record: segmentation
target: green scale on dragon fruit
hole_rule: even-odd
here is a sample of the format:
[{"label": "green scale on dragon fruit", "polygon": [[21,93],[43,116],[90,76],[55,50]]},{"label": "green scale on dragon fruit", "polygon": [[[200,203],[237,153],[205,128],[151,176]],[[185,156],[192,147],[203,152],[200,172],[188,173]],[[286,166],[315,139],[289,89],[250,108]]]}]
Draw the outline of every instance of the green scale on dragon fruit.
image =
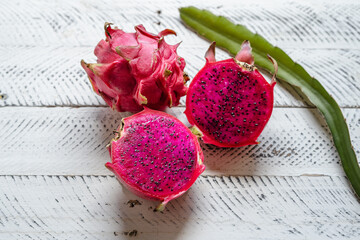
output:
[{"label": "green scale on dragon fruit", "polygon": [[155,209],[163,210],[167,202],[182,195],[188,190],[205,168],[203,164],[203,154],[197,138],[184,124],[174,117],[166,113],[145,108],[145,110],[123,120],[123,124],[119,128],[116,136],[109,145],[109,150],[112,162],[106,164],[106,167],[113,171],[120,181],[128,188],[138,196],[148,199],[157,200],[163,202]]},{"label": "green scale on dragon fruit", "polygon": [[277,64],[274,59],[268,56],[273,63],[275,68],[275,73],[270,83],[267,82],[254,65],[254,59],[251,52],[251,47],[249,42],[245,41],[242,45],[241,49],[235,58],[219,61],[215,61],[215,42],[211,44],[205,56],[206,60],[206,65],[199,71],[190,84],[187,96],[185,113],[190,123],[198,128],[203,135],[203,142],[222,147],[238,147],[253,144],[257,144],[256,140],[266,125],[271,115],[273,107],[273,89],[275,85],[275,76],[277,69]]}]

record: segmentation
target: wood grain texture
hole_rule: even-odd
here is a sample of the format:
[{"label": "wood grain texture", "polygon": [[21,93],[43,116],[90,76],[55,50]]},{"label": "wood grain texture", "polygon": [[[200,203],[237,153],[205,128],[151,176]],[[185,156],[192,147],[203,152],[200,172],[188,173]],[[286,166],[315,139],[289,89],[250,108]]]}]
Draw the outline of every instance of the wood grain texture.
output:
[{"label": "wood grain texture", "polygon": [[225,15],[233,21],[246,25],[253,31],[260,33],[273,44],[286,48],[346,48],[359,49],[360,33],[360,20],[356,17],[360,7],[355,0],[337,2],[321,0],[315,4],[310,0],[300,2],[296,1],[277,0],[272,2],[261,0],[249,1],[241,1],[238,6],[234,7],[234,1],[230,0],[220,2],[204,0],[200,1],[180,0],[170,0],[165,3],[160,0],[153,1],[149,4],[140,0],[126,1],[101,1],[97,0],[85,1],[55,1],[49,2],[45,0],[32,2],[21,0],[14,0],[2,5],[0,12],[1,42],[1,46],[64,46],[94,46],[99,40],[99,36],[104,36],[102,26],[104,22],[111,22],[119,24],[127,30],[132,30],[134,24],[145,24],[150,31],[157,32],[165,27],[175,29],[181,37],[195,44],[199,42],[197,37],[183,26],[180,22],[178,8],[182,6],[194,5],[199,7],[208,9],[220,15]]},{"label": "wood grain texture", "polygon": [[[4,4],[0,11],[0,40],[0,94],[5,94],[6,98],[0,98],[0,106],[104,106],[104,101],[93,93],[86,76],[79,64],[80,58],[90,62],[96,60],[92,52],[99,40],[104,37],[103,26],[104,21],[113,22],[128,31],[133,31],[133,25],[142,23],[152,32],[158,32],[166,27],[178,31],[178,37],[166,37],[170,43],[182,42],[178,53],[188,61],[186,69],[192,78],[204,64],[203,56],[209,44],[185,27],[180,21],[177,7],[189,5],[190,1],[171,0],[165,8],[159,0],[150,5],[137,4],[137,1],[126,2],[110,1],[81,1],[54,2],[40,1],[35,2],[15,1]],[[233,9],[232,1],[226,1],[220,5],[209,1],[200,1],[194,5],[228,16],[232,21],[244,24],[254,31],[260,33],[272,43],[281,47],[295,60],[302,64],[309,73],[318,79],[334,97],[341,107],[360,107],[360,74],[359,70],[360,64],[360,20],[354,17],[359,7],[354,1],[329,4],[325,2],[314,4],[309,1],[298,2],[276,1],[270,4],[263,1],[242,2],[240,11]],[[275,106],[305,106],[302,100],[291,87],[279,84],[275,90]],[[228,54],[221,50],[217,51],[218,60],[228,58]]]},{"label": "wood grain texture", "polygon": [[[360,234],[360,224],[359,203],[349,189],[345,177],[200,177],[188,192],[183,196],[170,202],[163,213],[153,212],[156,202],[140,199],[122,187],[113,176],[0,176],[0,239],[193,239],[195,235],[197,239],[330,239],[357,239]],[[131,202],[138,200],[137,204],[131,207]]]},{"label": "wood grain texture", "polygon": [[[0,174],[27,175],[78,175],[103,175],[112,174],[103,166],[109,159],[108,153],[105,147],[113,136],[113,132],[118,126],[122,117],[130,116],[128,113],[117,113],[108,108],[23,108],[8,107],[0,109],[0,135],[3,139],[0,143]],[[207,167],[205,174],[214,175],[297,175],[309,174],[332,175],[344,175],[339,162],[339,158],[331,140],[331,136],[318,112],[314,109],[298,108],[276,108],[268,124],[259,139],[260,144],[238,148],[220,148],[210,145],[202,144],[205,156],[205,163]],[[344,109],[344,113],[348,121],[356,154],[360,157],[360,109]],[[178,117],[181,121],[186,122],[186,118],[183,113],[184,107],[170,109],[168,112]]]},{"label": "wood grain texture", "polygon": [[[331,1],[259,0],[234,2],[233,0],[216,1],[202,0],[194,2],[189,0],[149,1],[134,0],[130,1],[102,0],[75,1],[16,0],[3,2],[0,11],[0,239],[195,239],[247,239],[251,240],[290,239],[360,239],[360,204],[353,194],[340,165],[340,161],[325,122],[318,112],[301,99],[290,86],[278,84],[275,90],[275,107],[272,118],[259,139],[260,145],[231,149],[224,149],[202,144],[207,169],[186,195],[169,203],[164,213],[152,212],[157,203],[139,198],[122,187],[104,165],[109,159],[106,146],[122,118],[131,114],[112,112],[93,91],[79,63],[81,58],[94,63],[93,48],[104,35],[102,26],[106,20],[132,32],[134,25],[143,23],[150,32],[158,32],[166,28],[174,29],[179,35],[167,37],[167,42],[174,44],[182,40],[178,53],[187,60],[186,70],[192,78],[204,64],[204,53],[210,44],[185,27],[180,21],[178,7],[194,5],[228,17],[232,21],[246,25],[253,31],[261,34],[273,44],[279,46],[323,84],[339,103],[347,120],[355,152],[360,160],[360,33],[359,2],[355,0]],[[184,107],[178,107],[167,111],[185,122]],[[217,60],[230,57],[225,51],[217,50]]]},{"label": "wood grain texture", "polygon": [[[8,96],[0,101],[0,106],[105,106],[105,102],[93,92],[91,85],[84,70],[80,67],[80,59],[84,59],[89,62],[96,62],[93,53],[93,47],[61,47],[57,48],[51,47],[32,47],[10,48],[0,47],[0,94],[4,93]],[[356,107],[360,106],[360,57],[360,50],[305,50],[289,50],[288,53],[308,70],[311,75],[317,78],[337,101],[341,107]],[[183,46],[179,48],[179,52],[187,61],[186,69],[192,79],[205,63],[203,56],[208,46],[205,44],[197,49],[192,46]],[[281,82],[275,87],[274,106],[308,106],[307,102],[300,97],[291,86]],[[229,58],[228,54],[218,49],[217,54],[219,60]],[[185,105],[185,96],[181,101],[181,105]],[[264,75],[269,81],[269,76]]]}]

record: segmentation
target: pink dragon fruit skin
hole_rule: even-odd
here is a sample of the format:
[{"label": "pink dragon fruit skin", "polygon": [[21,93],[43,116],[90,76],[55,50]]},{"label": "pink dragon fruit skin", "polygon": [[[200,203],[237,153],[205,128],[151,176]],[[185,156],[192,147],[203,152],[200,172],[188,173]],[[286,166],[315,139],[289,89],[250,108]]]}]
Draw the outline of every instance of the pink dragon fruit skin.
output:
[{"label": "pink dragon fruit skin", "polygon": [[274,65],[275,71],[271,83],[268,83],[254,65],[254,59],[251,53],[251,47],[249,42],[245,41],[242,45],[241,49],[234,59],[229,59],[221,61],[215,61],[215,41],[209,48],[205,56],[206,60],[206,65],[199,71],[190,84],[187,96],[185,113],[190,123],[198,128],[203,135],[203,142],[222,147],[238,147],[253,144],[257,144],[256,140],[263,130],[271,115],[273,107],[273,90],[276,83],[277,62],[269,56],[268,57]]},{"label": "pink dragon fruit skin", "polygon": [[173,30],[165,29],[157,35],[147,32],[143,26],[139,25],[135,27],[135,33],[128,33],[116,28],[111,28],[110,24],[106,22],[105,27],[106,39],[99,42],[94,51],[97,58],[97,63],[91,64],[85,63],[82,59],[81,64],[88,76],[95,92],[101,96],[109,106],[118,111],[124,111],[137,112],[142,110],[144,105],[152,109],[163,110],[168,106],[171,107],[179,104],[180,97],[184,96],[188,90],[185,84],[188,79],[187,75],[183,72],[185,65],[184,59],[178,56],[176,52],[178,45],[170,45],[165,42],[164,36],[171,34],[176,34]]},{"label": "pink dragon fruit skin", "polygon": [[156,209],[162,211],[167,203],[171,200],[180,196],[188,190],[205,168],[203,164],[203,154],[197,138],[184,124],[174,117],[166,113],[145,108],[145,110],[122,120],[123,124],[119,128],[116,136],[109,145],[109,150],[112,161],[106,164],[106,167],[115,173],[120,182],[137,195],[146,199],[157,200],[162,202]]}]

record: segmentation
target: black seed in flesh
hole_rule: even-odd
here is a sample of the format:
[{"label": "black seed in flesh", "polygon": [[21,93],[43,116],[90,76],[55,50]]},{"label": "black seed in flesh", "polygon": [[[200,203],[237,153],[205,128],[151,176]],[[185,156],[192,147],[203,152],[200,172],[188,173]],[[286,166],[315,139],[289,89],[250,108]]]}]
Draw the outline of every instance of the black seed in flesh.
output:
[{"label": "black seed in flesh", "polygon": [[[243,70],[234,63],[228,62],[220,62],[216,65],[209,65],[203,69],[207,72],[217,72],[217,75],[207,75],[197,76],[191,86],[191,98],[197,99],[197,103],[192,103],[187,106],[197,126],[209,137],[215,139],[219,142],[229,142],[235,144],[245,142],[253,135],[257,137],[259,135],[270,116],[272,109],[272,99],[273,89],[271,85],[267,83],[265,79],[258,79],[260,75],[256,75]],[[206,92],[200,86],[199,81],[202,86],[206,87]],[[223,130],[220,134],[219,129]]]},{"label": "black seed in flesh", "polygon": [[[193,174],[196,163],[197,155],[196,145],[193,140],[189,135],[188,130],[172,119],[165,118],[153,118],[151,114],[141,116],[141,118],[131,118],[131,129],[127,124],[124,129],[127,134],[122,138],[117,141],[122,157],[113,161],[118,164],[122,165],[127,172],[132,174],[127,174],[129,185],[133,184],[138,186],[144,191],[155,191],[157,196],[167,196],[171,192],[180,190],[186,185]],[[160,122],[164,127],[159,128]],[[146,141],[148,144],[141,144]],[[133,149],[132,151],[127,149]]]}]

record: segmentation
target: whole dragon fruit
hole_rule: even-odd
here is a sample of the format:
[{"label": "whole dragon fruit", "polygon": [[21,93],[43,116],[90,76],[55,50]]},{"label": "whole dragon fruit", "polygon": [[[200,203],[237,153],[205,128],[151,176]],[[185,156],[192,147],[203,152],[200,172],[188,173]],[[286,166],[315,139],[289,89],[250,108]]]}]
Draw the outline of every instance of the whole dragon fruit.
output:
[{"label": "whole dragon fruit", "polygon": [[206,60],[206,64],[193,79],[189,87],[186,102],[186,108],[185,113],[190,123],[196,126],[200,130],[203,135],[203,142],[222,147],[237,147],[252,144],[257,144],[256,140],[264,128],[271,115],[273,107],[273,91],[277,69],[277,65],[275,60],[268,56],[273,63],[275,68],[275,72],[270,85],[254,66],[254,59],[251,53],[250,43],[246,40],[242,45],[241,49],[235,58],[225,60],[216,62],[215,57],[215,41],[209,48],[205,56]]},{"label": "whole dragon fruit", "polygon": [[94,52],[97,57],[97,63],[90,64],[86,63],[82,59],[81,64],[88,76],[95,92],[101,96],[109,106],[118,111],[124,111],[137,112],[143,109],[143,105],[154,109],[162,110],[167,106],[178,106],[180,97],[185,95],[187,91],[185,84],[188,79],[187,75],[183,72],[185,65],[185,60],[177,55],[176,50],[179,44],[175,45],[170,45],[165,42],[164,36],[171,34],[177,34],[173,31],[168,29],[163,30],[157,35],[147,32],[143,26],[139,25],[135,27],[136,33],[128,33],[116,28],[111,28],[110,23],[105,23],[105,31],[106,39],[100,41],[96,47]]},{"label": "whole dragon fruit", "polygon": [[106,167],[113,171],[120,181],[133,192],[141,197],[149,199],[158,200],[162,202],[157,208],[157,210],[163,210],[167,202],[182,195],[188,190],[205,168],[203,164],[203,154],[196,136],[182,123],[174,117],[166,113],[145,108],[145,110],[123,120],[115,137],[109,145],[109,152],[113,163],[107,163]]}]

